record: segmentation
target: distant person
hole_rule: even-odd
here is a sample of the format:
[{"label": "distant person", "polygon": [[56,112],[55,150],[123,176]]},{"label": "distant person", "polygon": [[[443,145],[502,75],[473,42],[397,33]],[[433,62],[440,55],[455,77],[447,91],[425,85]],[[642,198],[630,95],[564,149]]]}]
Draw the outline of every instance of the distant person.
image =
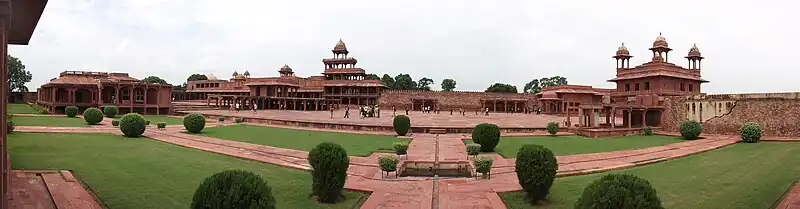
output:
[{"label": "distant person", "polygon": [[236,103],[235,108],[235,112],[237,112],[238,114],[240,107],[240,103]]},{"label": "distant person", "polygon": [[331,105],[329,108],[330,114],[330,118],[333,119],[334,117],[334,107]]},{"label": "distant person", "polygon": [[392,117],[395,117],[396,115],[396,108],[397,107],[393,106],[392,107],[393,112]]},{"label": "distant person", "polygon": [[489,107],[485,108],[485,114],[483,115],[488,116],[489,116],[489,108],[487,108]]},{"label": "distant person", "polygon": [[257,114],[257,104],[254,103],[251,105],[253,114]]},{"label": "distant person", "polygon": [[349,110],[350,110],[349,106],[346,106],[344,117],[345,118],[349,118]]},{"label": "distant person", "polygon": [[450,115],[453,115],[453,109],[451,106],[450,111]]},{"label": "distant person", "polygon": [[374,108],[374,115],[376,118],[380,118],[380,109],[379,105],[376,105]]},{"label": "distant person", "polygon": [[405,111],[405,115],[409,115],[409,110],[406,106]]}]

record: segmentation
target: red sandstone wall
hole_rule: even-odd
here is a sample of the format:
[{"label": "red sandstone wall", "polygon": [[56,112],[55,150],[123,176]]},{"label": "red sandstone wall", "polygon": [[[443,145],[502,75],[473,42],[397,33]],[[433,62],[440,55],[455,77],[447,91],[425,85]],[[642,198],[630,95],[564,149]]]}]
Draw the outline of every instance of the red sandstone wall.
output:
[{"label": "red sandstone wall", "polygon": [[732,101],[733,104],[728,111],[720,116],[710,117],[703,122],[704,129],[704,133],[717,134],[728,134],[737,135],[742,124],[748,122],[754,122],[760,124],[764,130],[764,135],[771,136],[800,136],[800,126],[797,121],[800,121],[800,93],[779,93],[777,94],[739,94],[713,95],[690,97],[670,97],[665,100],[665,110],[662,116],[662,129],[670,131],[678,131],[679,127],[681,121],[686,120],[686,116],[689,110],[686,107],[687,102],[725,102]]},{"label": "red sandstone wall", "polygon": [[449,111],[450,108],[457,110],[462,107],[471,112],[482,107],[481,99],[522,99],[527,100],[527,105],[533,105],[536,101],[536,97],[532,94],[504,93],[469,92],[456,91],[452,92],[432,91],[397,90],[388,90],[383,92],[377,102],[384,108],[390,108],[394,106],[401,110],[407,107],[411,108],[412,103],[412,99],[429,99],[438,100],[438,107],[443,111]]}]

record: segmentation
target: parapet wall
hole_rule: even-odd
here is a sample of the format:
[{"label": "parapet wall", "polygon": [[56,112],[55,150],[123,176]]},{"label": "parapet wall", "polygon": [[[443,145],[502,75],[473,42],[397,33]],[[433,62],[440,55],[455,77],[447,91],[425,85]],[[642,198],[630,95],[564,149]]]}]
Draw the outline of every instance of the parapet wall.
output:
[{"label": "parapet wall", "polygon": [[742,124],[748,122],[758,123],[764,131],[764,135],[771,136],[800,136],[800,92],[790,93],[769,93],[702,95],[674,97],[666,97],[664,103],[665,109],[662,115],[662,129],[670,131],[678,131],[681,122],[685,120],[696,120],[703,123],[704,133],[713,134],[725,134],[738,135]]},{"label": "parapet wall", "polygon": [[[394,107],[400,110],[411,107],[413,100],[435,100],[440,110],[447,111],[451,108],[455,109],[462,108],[469,111],[473,111],[482,108],[481,100],[513,100],[524,101],[525,105],[530,107],[536,104],[536,98],[534,94],[522,93],[495,93],[481,92],[459,91],[446,92],[442,91],[397,90],[388,90],[382,92],[378,102],[384,109]],[[520,106],[519,108],[524,108]]]}]

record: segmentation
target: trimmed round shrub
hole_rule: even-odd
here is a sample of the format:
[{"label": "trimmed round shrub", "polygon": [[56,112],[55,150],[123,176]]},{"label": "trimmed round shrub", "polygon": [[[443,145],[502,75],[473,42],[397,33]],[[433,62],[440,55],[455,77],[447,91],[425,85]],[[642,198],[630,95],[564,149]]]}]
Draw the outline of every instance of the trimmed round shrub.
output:
[{"label": "trimmed round shrub", "polygon": [[378,160],[378,162],[380,169],[388,175],[389,172],[393,172],[397,170],[397,164],[399,163],[399,159],[397,157],[391,156],[381,156]]},{"label": "trimmed round shrub", "polygon": [[83,115],[85,122],[90,125],[95,125],[99,123],[103,120],[104,116],[101,110],[97,108],[92,107],[85,110],[84,109]]},{"label": "trimmed round shrub", "polygon": [[135,113],[127,113],[120,119],[120,123],[119,127],[123,134],[127,137],[140,137],[144,132],[146,128],[145,121],[144,117],[142,115]]},{"label": "trimmed round shrub", "polygon": [[740,133],[742,140],[742,142],[749,143],[755,143],[759,142],[761,137],[762,137],[762,130],[760,126],[756,123],[744,123],[741,128]]},{"label": "trimmed round shrub", "polygon": [[555,122],[549,122],[546,127],[547,132],[552,136],[556,135],[558,133],[559,129],[559,124]]},{"label": "trimmed round shrub", "polygon": [[74,118],[78,114],[79,108],[75,106],[69,106],[65,107],[65,113],[67,117]]},{"label": "trimmed round shrub", "polygon": [[528,144],[522,146],[517,154],[516,159],[515,170],[518,178],[518,182],[526,193],[526,197],[535,205],[539,200],[544,200],[547,196],[556,176],[558,166],[556,158],[551,150],[540,145],[532,144]]},{"label": "trimmed round shrub", "polygon": [[493,152],[495,148],[499,143],[500,137],[500,131],[498,126],[494,124],[483,123],[476,126],[475,127],[472,132],[472,138],[473,142],[481,145],[481,152]]},{"label": "trimmed round shrub", "polygon": [[191,133],[200,133],[204,128],[206,121],[204,116],[199,114],[188,114],[190,115],[186,115],[183,119],[183,124],[186,130]]},{"label": "trimmed round shrub", "polygon": [[14,126],[15,124],[13,120],[7,120],[7,134],[13,133],[15,127]]},{"label": "trimmed round shrub", "polygon": [[145,120],[145,125],[150,125],[150,120]]},{"label": "trimmed round shrub", "polygon": [[663,209],[663,208],[655,190],[648,181],[631,174],[608,174],[594,181],[587,186],[581,196],[575,204],[575,209]]},{"label": "trimmed round shrub", "polygon": [[409,146],[410,142],[400,141],[398,142],[394,142],[393,147],[394,151],[395,149],[395,154],[402,155],[403,155],[407,154],[407,150]]},{"label": "trimmed round shrub", "polygon": [[326,203],[335,203],[343,199],[342,191],[344,186],[347,175],[346,172],[349,166],[349,159],[346,150],[339,145],[331,142],[324,142],[319,144],[309,152],[308,161],[312,168],[312,194],[316,197],[319,202]]},{"label": "trimmed round shrub", "polygon": [[105,106],[103,109],[103,114],[106,116],[104,117],[113,118],[119,113],[118,108],[117,106]]},{"label": "trimmed round shrub", "polygon": [[120,123],[120,120],[116,119],[114,119],[113,121],[112,119],[112,124],[114,127],[118,127]]},{"label": "trimmed round shrub", "polygon": [[489,176],[493,162],[493,158],[486,157],[482,157],[476,160],[475,161],[476,171],[477,173],[481,173],[483,178],[485,178],[489,177]]},{"label": "trimmed round shrub", "polygon": [[702,124],[698,122],[693,120],[688,120],[690,121],[685,121],[681,123],[680,128],[681,137],[687,140],[693,140],[698,139],[703,130]]},{"label": "trimmed round shrub", "polygon": [[646,136],[650,136],[653,135],[653,132],[651,127],[649,126],[647,126],[643,129],[642,134]]},{"label": "trimmed round shrub", "polygon": [[158,129],[162,129],[166,128],[166,125],[168,125],[164,122],[159,122],[158,121],[157,126]]},{"label": "trimmed round shrub", "polygon": [[393,122],[393,127],[396,133],[400,136],[405,136],[408,132],[410,128],[410,119],[408,116],[404,115],[398,115],[394,117]]},{"label": "trimmed round shrub", "polygon": [[481,145],[476,143],[470,143],[472,144],[467,144],[466,147],[467,154],[472,156],[476,156],[479,154],[480,154],[481,149]]},{"label": "trimmed round shrub", "polygon": [[191,209],[238,209],[242,208],[253,209],[276,209],[276,201],[271,192],[271,189],[266,181],[259,175],[250,171],[238,170],[227,170],[212,175],[206,178],[195,191],[191,205]]}]

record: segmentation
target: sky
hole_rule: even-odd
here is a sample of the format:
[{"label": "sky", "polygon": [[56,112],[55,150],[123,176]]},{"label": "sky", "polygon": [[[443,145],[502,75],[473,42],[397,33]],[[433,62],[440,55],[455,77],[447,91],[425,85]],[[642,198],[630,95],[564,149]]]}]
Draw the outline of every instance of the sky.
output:
[{"label": "sky", "polygon": [[34,76],[28,87],[33,90],[65,70],[85,70],[109,72],[126,72],[137,78],[156,75],[173,84],[181,84],[191,73],[212,74],[220,78],[229,78],[235,69],[240,73],[247,70],[255,77],[277,76],[279,67],[288,64],[298,76],[320,75],[324,68],[321,59],[333,56],[330,50],[340,38],[345,42],[352,56],[359,59],[357,66],[377,75],[406,73],[416,80],[425,77],[433,79],[438,90],[442,79],[449,78],[457,81],[456,90],[484,90],[493,83],[510,83],[520,89],[532,79],[554,76],[565,76],[570,84],[589,85],[602,88],[613,88],[615,84],[605,81],[615,76],[615,61],[611,57],[623,41],[633,56],[631,66],[649,61],[653,56],[647,49],[661,32],[673,50],[668,61],[686,67],[688,62],[684,57],[693,44],[697,44],[703,55],[702,77],[712,82],[703,85],[702,91],[708,93],[800,92],[800,71],[792,61],[799,55],[800,14],[793,11],[800,3],[791,1],[695,1],[681,0],[659,1],[623,0],[616,1],[578,0],[552,1],[486,0],[388,1],[360,0],[321,1],[317,0],[274,1],[270,0],[61,0],[49,2],[28,46],[10,46],[9,53],[21,59]]}]

